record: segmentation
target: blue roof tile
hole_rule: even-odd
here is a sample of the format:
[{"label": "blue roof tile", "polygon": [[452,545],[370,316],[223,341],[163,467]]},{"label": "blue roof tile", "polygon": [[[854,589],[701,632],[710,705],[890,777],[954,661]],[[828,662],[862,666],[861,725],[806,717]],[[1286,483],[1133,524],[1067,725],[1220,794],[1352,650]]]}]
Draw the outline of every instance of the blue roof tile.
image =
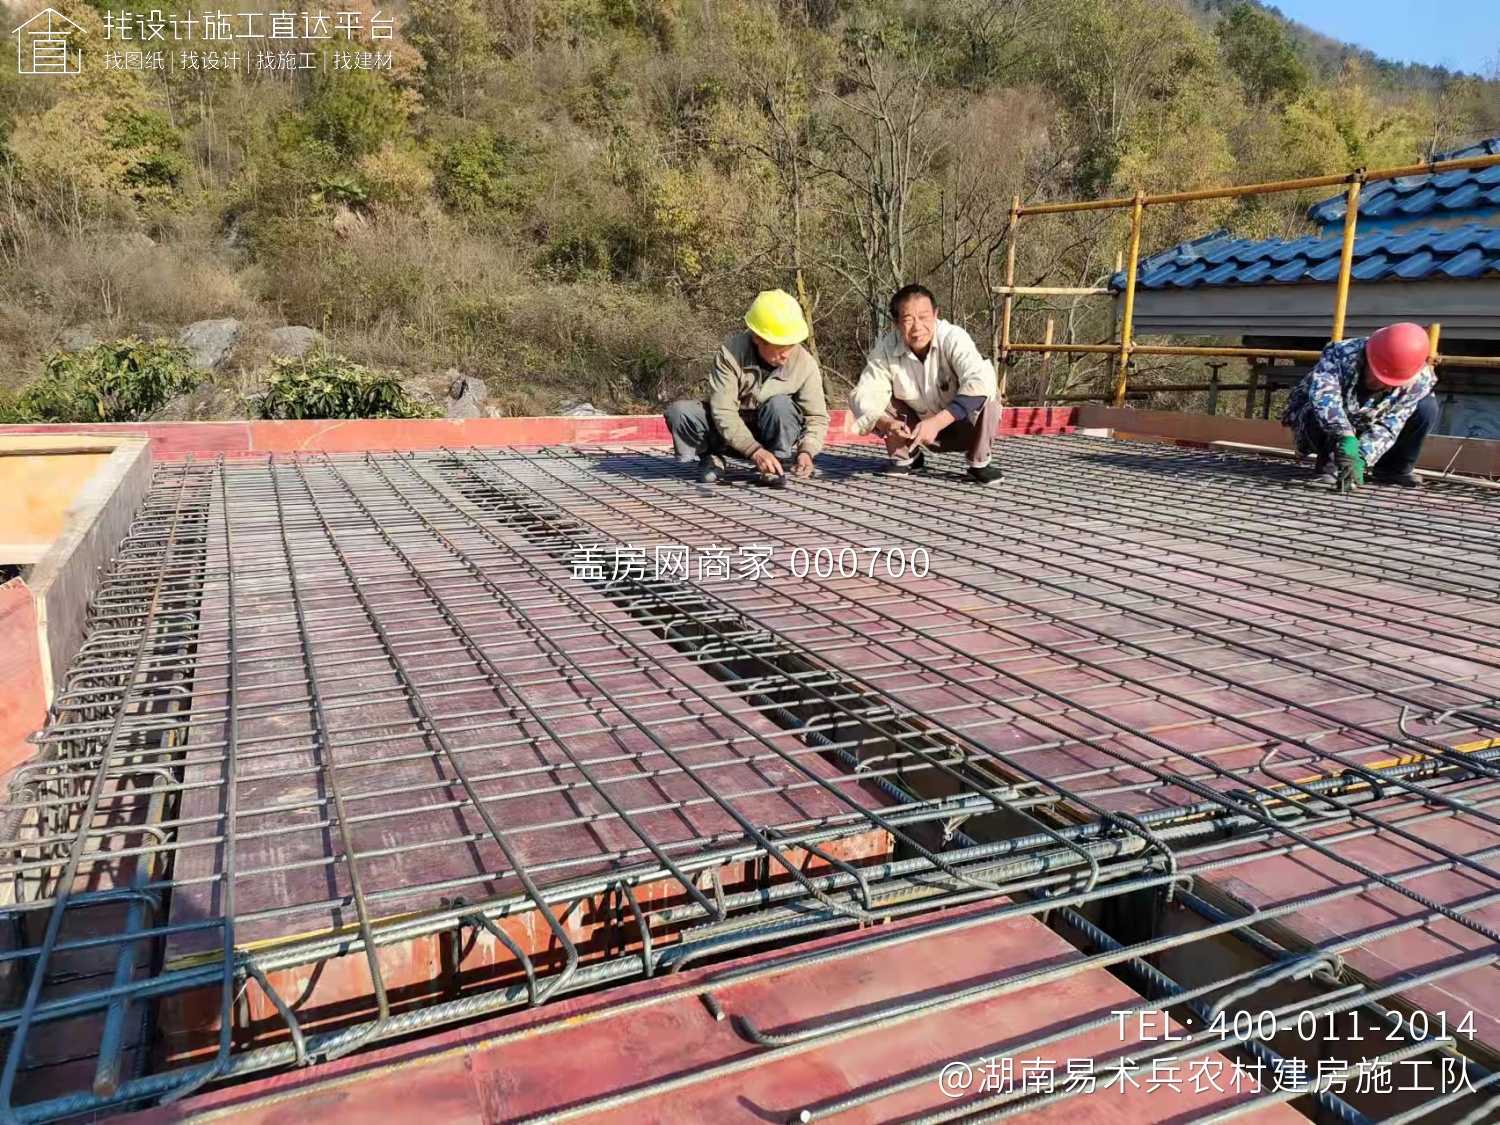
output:
[{"label": "blue roof tile", "polygon": [[1331,281],[1338,276],[1341,263],[1340,258],[1330,258],[1307,270],[1304,275],[1305,279],[1321,282]]},{"label": "blue roof tile", "polygon": [[[1293,239],[1237,240],[1220,230],[1194,241],[1169,248],[1140,262],[1140,286],[1153,289],[1269,284],[1328,283],[1338,276],[1342,239],[1336,235]],[[1476,221],[1446,227],[1428,226],[1402,231],[1384,229],[1359,235],[1354,241],[1352,275],[1360,281],[1437,278],[1468,279],[1500,275],[1500,215],[1492,226]],[[1124,288],[1123,271],[1110,280],[1112,289]]]},{"label": "blue roof tile", "polygon": [[1222,245],[1216,247],[1204,254],[1203,260],[1212,265],[1216,265],[1231,261],[1239,247],[1247,244],[1249,240],[1229,240]]},{"label": "blue roof tile", "polygon": [[1208,268],[1206,264],[1200,261],[1196,261],[1182,269],[1173,280],[1174,286],[1181,288],[1190,288],[1195,286],[1206,272]]},{"label": "blue roof tile", "polygon": [[1342,249],[1342,238],[1320,238],[1315,240],[1303,254],[1309,261],[1315,262],[1338,256]]},{"label": "blue roof tile", "polygon": [[1430,247],[1434,252],[1442,254],[1458,253],[1472,246],[1482,245],[1485,229],[1475,224],[1468,224],[1441,234],[1429,243]]},{"label": "blue roof tile", "polygon": [[[1397,236],[1389,230],[1380,230],[1356,235],[1354,253],[1357,258],[1373,254],[1383,249]],[[1329,239],[1330,242],[1341,242],[1341,240]]]},{"label": "blue roof tile", "polygon": [[1436,188],[1444,191],[1467,184],[1473,178],[1473,174],[1470,170],[1464,169],[1441,173],[1432,179],[1432,185]]},{"label": "blue roof tile", "polygon": [[1396,260],[1383,253],[1373,255],[1355,263],[1351,268],[1351,274],[1356,280],[1367,281],[1377,280],[1391,271],[1396,264]]},{"label": "blue roof tile", "polygon": [[1309,236],[1284,243],[1270,254],[1271,261],[1286,262],[1303,255],[1312,249],[1320,240],[1315,236]]},{"label": "blue roof tile", "polygon": [[1387,251],[1393,254],[1406,255],[1418,250],[1432,242],[1439,234],[1432,229],[1424,227],[1416,230],[1405,232],[1394,238],[1387,246]]},{"label": "blue roof tile", "polygon": [[1308,265],[1305,259],[1298,258],[1271,271],[1270,276],[1271,280],[1281,282],[1291,282],[1300,280],[1307,271]]},{"label": "blue roof tile", "polygon": [[1428,275],[1433,271],[1436,261],[1435,257],[1429,250],[1423,249],[1412,255],[1398,265],[1393,272],[1398,277],[1408,280],[1414,280]]},{"label": "blue roof tile", "polygon": [[1438,201],[1438,208],[1450,211],[1463,210],[1474,206],[1481,196],[1481,189],[1478,184],[1470,182],[1462,185],[1451,191],[1445,193]]},{"label": "blue roof tile", "polygon": [[1249,266],[1241,272],[1238,281],[1243,284],[1253,284],[1264,279],[1271,269],[1270,262],[1260,261]]},{"label": "blue roof tile", "polygon": [[1428,186],[1402,199],[1397,209],[1404,214],[1415,215],[1425,214],[1434,208],[1440,197],[1436,190]]},{"label": "blue roof tile", "polygon": [[1280,243],[1280,240],[1269,240],[1260,242],[1244,242],[1238,246],[1234,255],[1236,260],[1247,265],[1258,263],[1267,258]]},{"label": "blue roof tile", "polygon": [[[1500,185],[1500,165],[1478,170],[1455,170],[1436,175],[1426,174],[1368,184],[1360,195],[1359,208],[1360,217],[1418,217],[1438,212],[1450,212],[1477,206],[1500,204],[1500,198],[1485,198],[1486,189]],[[1345,194],[1341,192],[1313,205],[1308,212],[1309,218],[1320,224],[1342,223],[1346,210]],[[1472,147],[1436,156],[1435,160],[1500,155],[1500,138],[1492,138]]]},{"label": "blue roof tile", "polygon": [[1438,271],[1452,278],[1474,278],[1483,274],[1489,267],[1492,256],[1479,248],[1473,247],[1465,250],[1460,254],[1436,266]]},{"label": "blue roof tile", "polygon": [[[1360,199],[1360,216],[1381,217],[1400,223],[1427,216],[1452,222],[1453,218],[1477,214],[1479,219],[1445,227],[1427,224],[1399,230],[1385,229],[1359,231],[1353,246],[1352,276],[1362,281],[1435,278],[1470,279],[1500,275],[1500,167],[1417,175],[1368,185]],[[1139,266],[1139,285],[1153,289],[1244,285],[1326,283],[1338,276],[1342,241],[1336,229],[1293,239],[1238,239],[1224,228],[1143,259]],[[1309,216],[1324,225],[1343,220],[1346,197],[1341,193],[1312,206]],[[1438,159],[1500,154],[1499,136],[1463,151],[1439,155]],[[1109,285],[1116,290],[1124,288],[1124,273],[1113,276]]]}]

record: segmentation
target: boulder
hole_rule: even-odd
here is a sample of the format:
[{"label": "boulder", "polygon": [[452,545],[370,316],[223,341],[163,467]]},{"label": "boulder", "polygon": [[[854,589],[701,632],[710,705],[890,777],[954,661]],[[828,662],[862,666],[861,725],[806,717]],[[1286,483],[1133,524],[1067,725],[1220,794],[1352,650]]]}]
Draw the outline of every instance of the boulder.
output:
[{"label": "boulder", "polygon": [[191,351],[193,365],[204,370],[216,370],[227,360],[242,329],[241,322],[231,318],[195,322],[184,329],[179,338],[179,344]]},{"label": "boulder", "polygon": [[270,330],[268,334],[271,352],[276,355],[293,358],[301,358],[316,348],[322,347],[326,342],[321,333],[307,326],[287,325]]},{"label": "boulder", "polygon": [[605,416],[606,412],[595,407],[592,403],[568,399],[561,402],[559,412],[561,416],[570,417],[584,417]]},{"label": "boulder", "polygon": [[445,405],[445,417],[451,419],[461,419],[478,418],[487,416],[482,403],[488,396],[487,387],[480,378],[460,376],[456,370],[450,370],[448,374],[452,376]]},{"label": "boulder", "polygon": [[66,328],[59,333],[56,346],[61,350],[67,352],[83,351],[96,345],[100,342],[99,338],[89,326],[75,326]]},{"label": "boulder", "polygon": [[192,390],[173,397],[151,416],[152,421],[176,421],[235,420],[249,417],[248,405],[236,389],[209,380],[202,383]]}]

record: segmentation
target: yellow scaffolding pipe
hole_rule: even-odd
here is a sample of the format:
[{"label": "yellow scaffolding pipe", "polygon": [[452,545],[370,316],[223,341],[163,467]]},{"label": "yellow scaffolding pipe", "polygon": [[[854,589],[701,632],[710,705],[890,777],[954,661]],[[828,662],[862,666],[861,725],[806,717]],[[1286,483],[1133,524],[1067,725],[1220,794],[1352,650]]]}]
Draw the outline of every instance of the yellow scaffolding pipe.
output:
[{"label": "yellow scaffolding pipe", "polygon": [[1337,283],[1333,324],[1330,339],[1335,342],[1343,341],[1351,274],[1353,253],[1356,234],[1358,207],[1362,181],[1357,172],[1350,182],[1346,194],[1346,207],[1341,250],[1340,267]]},{"label": "yellow scaffolding pipe", "polygon": [[1119,406],[1123,404],[1127,387],[1127,376],[1131,353],[1134,306],[1142,223],[1145,203],[1145,192],[1138,190],[1135,196],[1132,210],[1125,293],[1121,327],[1117,378],[1114,396],[1114,405]]},{"label": "yellow scaffolding pipe", "polygon": [[[1499,154],[1428,162],[1391,168],[1230,187],[1149,195],[1139,190],[1130,198],[1024,205],[1015,196],[1011,209],[1005,285],[995,289],[1004,295],[999,354],[1003,363],[1012,353],[1051,354],[1106,354],[1118,357],[1113,402],[1120,406],[1126,394],[1128,369],[1132,355],[1283,359],[1314,362],[1321,352],[1295,349],[1136,345],[1132,336],[1142,214],[1147,206],[1241,197],[1346,185],[1346,206],[1331,340],[1342,340],[1345,327],[1360,196],[1363,184],[1405,177],[1500,166]],[[1014,276],[1017,230],[1020,217],[1129,208],[1133,210],[1120,339],[1117,344],[1037,343],[1016,342],[1010,338],[1014,298],[1033,295],[1102,295],[1110,291],[1059,287],[1016,287]],[[1430,328],[1431,364],[1500,370],[1500,356],[1444,356],[1438,351],[1440,326]],[[1116,269],[1122,268],[1117,254]]]},{"label": "yellow scaffolding pipe", "polygon": [[998,401],[1004,402],[1007,382],[1012,313],[1015,296],[1015,272],[1019,218],[1021,206],[1020,195],[1013,196],[1007,233],[1008,239],[1001,328],[1000,333],[1000,345],[997,350],[998,376]]},{"label": "yellow scaffolding pipe", "polygon": [[[1344,185],[1349,182],[1349,173],[1342,173],[1294,180],[1278,181],[1216,189],[1207,189],[1145,196],[1145,206],[1241,197]],[[1458,170],[1474,170],[1500,165],[1500,154],[1429,162],[1394,168],[1366,172],[1363,178],[1365,183]],[[1020,215],[1058,214],[1132,207],[1136,201],[1133,196],[1101,200],[1028,205],[1020,207]]]}]

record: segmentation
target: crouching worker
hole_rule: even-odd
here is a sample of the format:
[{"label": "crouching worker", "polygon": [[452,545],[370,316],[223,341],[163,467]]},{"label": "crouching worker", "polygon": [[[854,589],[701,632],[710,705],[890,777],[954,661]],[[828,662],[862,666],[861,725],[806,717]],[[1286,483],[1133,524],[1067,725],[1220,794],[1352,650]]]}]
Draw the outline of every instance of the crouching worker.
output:
[{"label": "crouching worker", "polygon": [[1281,421],[1292,430],[1298,452],[1317,455],[1314,482],[1346,491],[1365,483],[1367,469],[1372,482],[1416,488],[1420,482],[1414,471],[1425,437],[1437,425],[1439,410],[1432,392],[1437,380],[1428,362],[1430,346],[1426,331],[1415,323],[1399,323],[1380,328],[1370,336],[1328,344],[1316,365],[1293,390]]},{"label": "crouching worker", "polygon": [[679,462],[699,461],[699,481],[708,485],[725,479],[725,453],[734,453],[752,462],[762,484],[785,488],[788,471],[799,478],[811,476],[828,432],[829,420],[819,364],[801,345],[810,332],[797,299],[778,289],[759,293],[745,317],[746,329],[730,335],[718,350],[710,376],[708,401],[678,400],[666,407],[665,416]]},{"label": "crouching worker", "polygon": [[906,285],[891,298],[889,309],[894,329],[875,343],[849,400],[854,426],[859,433],[877,432],[885,438],[890,460],[887,471],[903,475],[925,469],[924,446],[966,454],[970,479],[987,485],[1001,480],[1003,473],[992,452],[1002,412],[993,364],[983,358],[969,334],[959,326],[939,318],[934,295],[921,285]]}]

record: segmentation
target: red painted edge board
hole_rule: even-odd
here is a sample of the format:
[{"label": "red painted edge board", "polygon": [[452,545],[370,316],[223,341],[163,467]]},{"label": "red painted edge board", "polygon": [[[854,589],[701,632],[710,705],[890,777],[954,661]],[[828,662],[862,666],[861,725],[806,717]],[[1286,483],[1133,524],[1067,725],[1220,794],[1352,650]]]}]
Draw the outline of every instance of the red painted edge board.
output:
[{"label": "red painted edge board", "polygon": [[[569,999],[301,1070],[272,1075],[113,1120],[122,1125],[167,1125],[205,1114],[233,1125],[281,1125],[308,1120],[361,1125],[410,1120],[495,1123],[517,1120],[719,1064],[748,1061],[746,1068],[580,1120],[735,1125],[788,1119],[799,1109],[957,1058],[1011,1058],[1017,1075],[1026,1061],[1043,1057],[1064,1069],[1069,1058],[1122,1056],[1139,1040],[1134,1022],[1122,1036],[1117,1023],[1026,1052],[1018,1045],[1063,1026],[1143,1003],[1107,971],[1095,969],[761,1062],[732,1019],[715,1021],[699,997],[709,987],[728,1014],[747,1017],[766,1030],[798,1029],[918,996],[947,993],[1021,969],[1040,969],[1080,960],[1081,955],[1031,916],[999,918],[752,981],[714,984],[724,972],[789,957],[778,951]],[[1185,1065],[1176,1072],[1182,1087],[1112,1088],[1021,1117],[1024,1122],[1107,1121],[1116,1124],[1196,1120],[1253,1097],[1249,1086],[1235,1094],[1226,1065],[1217,1091],[1205,1086],[1195,1093]],[[838,1117],[841,1125],[887,1121],[960,1104],[926,1081],[911,1090]],[[1245,1113],[1244,1122],[1288,1125],[1306,1120],[1284,1104]],[[820,952],[878,935],[865,930],[810,942],[796,952]],[[895,924],[897,929],[923,928],[994,909],[989,905]],[[619,1006],[665,992],[675,994],[661,1003],[621,1013]],[[1102,1062],[1095,1067],[1101,1087],[1112,1071]]]},{"label": "red painted edge board", "polygon": [[[159,457],[192,454],[313,451],[349,452],[434,449],[439,447],[666,444],[669,435],[661,415],[581,417],[518,417],[473,419],[256,421],[42,425],[0,426],[0,438],[9,432],[65,435],[71,433],[140,434],[151,438],[153,454]],[[1003,413],[1001,434],[1047,434],[1071,432],[1076,426],[1076,408],[1007,408]],[[835,410],[831,412],[830,439],[839,443],[876,441],[849,433],[849,411]]]},{"label": "red painted edge board", "polygon": [[41,666],[37,621],[31,591],[20,578],[0,585],[0,773],[6,773],[32,755],[34,748],[26,739],[44,724],[47,708]]}]

